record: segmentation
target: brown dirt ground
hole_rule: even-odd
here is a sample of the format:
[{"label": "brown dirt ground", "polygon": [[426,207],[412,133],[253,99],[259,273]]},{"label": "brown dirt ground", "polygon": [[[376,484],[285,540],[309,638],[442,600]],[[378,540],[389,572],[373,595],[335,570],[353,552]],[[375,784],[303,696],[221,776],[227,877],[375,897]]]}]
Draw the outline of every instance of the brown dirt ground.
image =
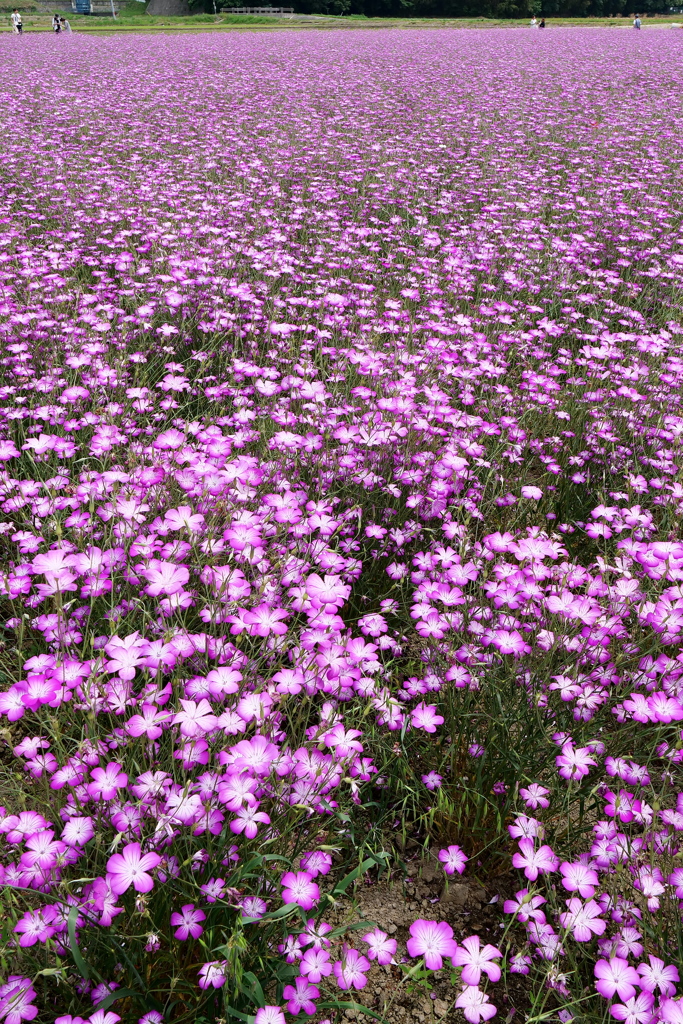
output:
[{"label": "brown dirt ground", "polygon": [[[366,920],[377,925],[399,941],[395,961],[405,957],[410,965],[416,962],[407,957],[405,945],[412,922],[418,917],[450,923],[457,941],[471,934],[479,934],[483,943],[497,945],[500,940],[503,918],[502,903],[515,892],[515,880],[509,875],[494,876],[485,885],[464,875],[447,880],[435,852],[409,862],[407,876],[396,876],[390,881],[373,882],[367,879],[357,885],[353,906],[325,918],[336,925]],[[389,1024],[462,1024],[465,1016],[453,1006],[461,988],[451,985],[449,970],[443,979],[433,976],[427,988],[407,987],[399,966],[380,966],[373,962],[366,987],[358,993],[339,993],[340,999],[363,1004]],[[489,996],[498,1008],[497,1022],[505,1024],[523,1020],[527,999],[525,978],[518,975],[488,987]],[[350,1009],[343,1012],[343,1020],[363,1022],[372,1020],[361,1011]]]}]

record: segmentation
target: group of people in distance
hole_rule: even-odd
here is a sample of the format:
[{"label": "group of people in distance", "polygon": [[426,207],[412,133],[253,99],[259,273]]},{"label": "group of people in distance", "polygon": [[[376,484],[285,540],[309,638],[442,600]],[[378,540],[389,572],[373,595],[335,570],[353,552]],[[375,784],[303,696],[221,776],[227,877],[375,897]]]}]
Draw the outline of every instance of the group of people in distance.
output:
[{"label": "group of people in distance", "polygon": [[[539,22],[534,14],[530,22],[530,27],[533,28],[541,28],[541,29],[546,27],[545,18],[542,17]],[[633,25],[636,30],[640,30],[642,23],[640,17],[636,15],[633,22]]]},{"label": "group of people in distance", "polygon": [[[52,31],[56,34],[63,32],[69,33],[72,31],[69,21],[64,17],[54,13],[52,20]],[[13,33],[23,35],[23,27],[22,16],[18,9],[14,9],[10,18]]]},{"label": "group of people in distance", "polygon": [[52,21],[52,29],[55,34],[59,34],[61,32],[71,32],[71,27],[69,22],[65,17],[54,14]]}]

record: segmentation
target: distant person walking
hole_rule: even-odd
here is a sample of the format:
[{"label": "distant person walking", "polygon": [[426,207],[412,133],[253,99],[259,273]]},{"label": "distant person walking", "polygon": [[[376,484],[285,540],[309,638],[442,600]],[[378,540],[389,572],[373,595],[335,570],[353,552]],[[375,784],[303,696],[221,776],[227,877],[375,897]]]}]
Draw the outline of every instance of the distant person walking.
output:
[{"label": "distant person walking", "polygon": [[23,27],[21,14],[19,13],[18,9],[14,9],[11,16],[12,32],[16,34],[23,34]]},{"label": "distant person walking", "polygon": [[542,18],[539,24],[539,28],[541,29],[545,29],[546,25],[545,18]]},{"label": "distant person walking", "polygon": [[636,16],[633,23],[634,27],[637,31],[641,29],[641,20],[637,14]]},{"label": "distant person walking", "polygon": [[61,30],[60,18],[58,14],[54,14],[52,21],[52,29],[55,34],[59,34]]}]

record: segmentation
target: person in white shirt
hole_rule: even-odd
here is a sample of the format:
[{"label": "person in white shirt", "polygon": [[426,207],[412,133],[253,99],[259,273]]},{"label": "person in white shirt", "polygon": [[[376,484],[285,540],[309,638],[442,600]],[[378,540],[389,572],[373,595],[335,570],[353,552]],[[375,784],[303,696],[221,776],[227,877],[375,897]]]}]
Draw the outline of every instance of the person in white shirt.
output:
[{"label": "person in white shirt", "polygon": [[17,34],[23,34],[23,27],[21,14],[19,13],[18,9],[14,9],[14,10],[11,16],[12,31]]},{"label": "person in white shirt", "polygon": [[534,15],[531,20],[530,23],[530,27],[533,28],[537,28],[538,26],[536,16]]}]

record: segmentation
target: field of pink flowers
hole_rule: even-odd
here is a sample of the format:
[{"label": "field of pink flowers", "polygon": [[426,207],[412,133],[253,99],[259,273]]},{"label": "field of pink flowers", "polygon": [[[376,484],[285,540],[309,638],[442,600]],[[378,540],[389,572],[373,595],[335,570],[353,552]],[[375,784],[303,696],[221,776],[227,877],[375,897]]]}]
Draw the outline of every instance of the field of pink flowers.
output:
[{"label": "field of pink flowers", "polygon": [[[91,1024],[239,1021],[262,1024],[338,1018],[350,1008],[381,1020],[391,1009],[362,991],[378,963],[405,986],[449,985],[452,1020],[607,1021],[683,1024],[683,842],[683,479],[682,229],[683,41],[677,34],[550,30],[544,33],[391,32],[164,38],[3,38],[1,55],[0,298],[0,584],[3,636],[0,651],[0,1021]],[[431,852],[448,878],[508,878],[514,898],[500,900],[496,945],[423,917],[392,937],[371,923],[352,923],[357,888],[403,872],[410,850]],[[523,983],[525,1006],[511,1006],[509,986]]]}]

